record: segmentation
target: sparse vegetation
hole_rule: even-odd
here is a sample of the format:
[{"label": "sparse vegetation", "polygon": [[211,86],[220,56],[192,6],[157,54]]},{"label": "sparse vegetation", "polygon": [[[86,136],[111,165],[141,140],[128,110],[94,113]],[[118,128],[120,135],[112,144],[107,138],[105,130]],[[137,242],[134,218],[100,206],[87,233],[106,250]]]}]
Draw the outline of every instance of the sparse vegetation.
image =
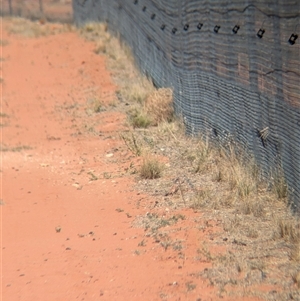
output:
[{"label": "sparse vegetation", "polygon": [[30,150],[33,148],[31,147],[26,145],[10,146],[8,146],[3,144],[1,145],[0,146],[0,151],[3,152],[20,152],[26,150]]},{"label": "sparse vegetation", "polygon": [[[288,188],[282,171],[274,172],[273,179],[263,178],[253,159],[232,142],[225,147],[210,140],[210,135],[206,133],[201,137],[185,137],[183,121],[173,117],[172,90],[164,88],[156,90],[149,79],[141,75],[135,66],[129,48],[109,33],[107,24],[87,24],[79,31],[83,36],[96,43],[95,53],[107,56],[109,67],[119,89],[116,95],[118,109],[127,113],[131,128],[119,135],[127,148],[137,157],[142,156],[142,163],[131,163],[128,171],[138,180],[137,187],[159,200],[149,206],[149,212],[141,218],[140,224],[159,247],[167,251],[175,251],[179,260],[184,260],[182,249],[186,248],[185,241],[174,241],[171,237],[171,231],[179,231],[175,226],[186,218],[179,213],[181,209],[191,208],[202,214],[194,222],[195,228],[207,233],[210,228],[208,221],[217,221],[219,229],[211,235],[211,239],[206,246],[198,245],[198,259],[211,263],[211,267],[200,272],[192,277],[206,277],[212,285],[218,286],[222,294],[226,292],[226,286],[233,285],[245,293],[250,284],[280,285],[276,297],[270,297],[267,292],[259,295],[267,300],[299,300],[300,276],[300,228],[298,218],[292,215],[288,203]],[[73,27],[55,26],[30,22],[23,19],[16,19],[14,26],[8,29],[11,33],[36,37],[71,30]],[[86,113],[93,116],[102,111],[117,108],[106,108],[100,97],[93,95],[88,99]],[[25,145],[13,146],[1,145],[1,152],[17,152],[32,149]],[[226,251],[222,254],[214,254],[209,246],[226,246]],[[88,133],[99,134],[92,125],[85,125],[83,130]],[[193,291],[196,287],[195,282],[186,282],[186,291]],[[87,174],[90,181],[96,181],[99,177],[90,170]],[[163,169],[163,165],[158,158],[168,158],[168,167]],[[268,138],[266,128],[259,132],[263,140]],[[65,109],[72,113],[79,108],[75,104]],[[100,177],[107,179],[112,178],[112,173],[104,172]],[[137,247],[146,247],[146,240],[141,240]],[[133,254],[140,255],[141,250],[135,250]],[[1,113],[1,118],[6,118],[7,114]],[[115,210],[120,213],[124,210],[119,208]],[[128,219],[133,216],[126,212]],[[5,46],[5,41],[1,41],[1,45]]]},{"label": "sparse vegetation", "polygon": [[132,132],[131,131],[131,135],[126,133],[120,134],[120,138],[124,141],[125,145],[127,146],[129,150],[137,156],[140,156],[142,153],[142,149],[141,144],[137,139],[134,133]]},{"label": "sparse vegetation", "polygon": [[131,125],[135,128],[146,128],[150,126],[151,122],[151,121],[148,115],[147,115],[143,112],[137,110],[133,110],[135,111],[130,114],[130,121]]},{"label": "sparse vegetation", "polygon": [[0,39],[0,46],[3,46],[1,47],[8,45],[9,42],[6,40],[4,40]]},{"label": "sparse vegetation", "polygon": [[14,22],[10,22],[10,24],[7,30],[9,33],[18,35],[31,38],[34,37],[38,37],[51,35],[66,32],[74,31],[74,27],[72,25],[68,24],[59,24],[49,23],[41,24],[40,21],[33,22],[27,19],[23,18],[13,17],[15,18],[9,18]]},{"label": "sparse vegetation", "polygon": [[160,177],[161,177],[162,171],[162,165],[156,158],[150,157],[144,157],[142,165],[140,169],[140,176],[145,179],[156,179]]},{"label": "sparse vegetation", "polygon": [[98,180],[98,177],[91,171],[87,172],[87,173],[90,177],[89,176],[90,181],[94,181]]},{"label": "sparse vegetation", "polygon": [[87,114],[96,113],[98,113],[105,110],[105,109],[104,105],[98,97],[92,97],[94,98],[89,98],[87,102],[88,102],[88,105]]},{"label": "sparse vegetation", "polygon": [[[291,295],[296,300],[299,296],[300,244],[298,219],[291,214],[287,201],[288,191],[282,172],[274,173],[273,179],[264,177],[251,156],[233,141],[224,146],[211,141],[209,133],[204,133],[203,137],[185,137],[183,122],[173,116],[172,93],[170,89],[155,89],[150,80],[140,74],[134,63],[129,48],[125,46],[115,37],[110,35],[106,24],[88,24],[80,30],[84,37],[96,43],[95,53],[107,56],[109,67],[119,89],[116,94],[117,108],[127,113],[130,129],[119,134],[125,145],[136,157],[142,157],[142,162],[131,164],[127,171],[139,180],[137,187],[159,199],[151,208],[151,211],[139,220],[139,226],[144,227],[148,237],[152,237],[156,243],[167,251],[180,251],[177,257],[184,261],[184,256],[181,250],[185,248],[184,242],[177,243],[169,236],[170,230],[180,219],[175,212],[184,208],[191,208],[196,212],[201,211],[201,231],[206,231],[209,227],[206,222],[210,220],[218,221],[220,230],[206,246],[198,246],[199,251],[196,255],[213,266],[198,274],[209,280],[212,285],[219,287],[220,295],[226,294],[227,286],[234,285],[236,291],[241,290],[243,295],[251,284],[269,284],[280,283],[282,290],[276,294],[278,300],[287,300],[287,291],[292,291]],[[210,251],[213,245],[225,245],[227,252],[217,255]],[[165,156],[168,160],[168,166],[162,175],[162,165],[158,159]],[[187,291],[194,290],[193,282],[187,282]],[[267,293],[260,292],[259,296],[269,301]],[[167,207],[169,215],[164,215],[160,210]],[[274,275],[273,270],[280,270],[281,275]],[[139,247],[145,246],[145,240],[141,240]],[[95,114],[99,109],[92,109]],[[141,254],[138,249],[134,254]],[[297,289],[291,287],[292,282]]]},{"label": "sparse vegetation", "polygon": [[196,284],[195,284],[191,282],[187,282],[186,285],[187,290],[188,292],[194,290],[196,288]]},{"label": "sparse vegetation", "polygon": [[173,93],[171,89],[169,88],[161,88],[157,90],[155,90],[149,94],[145,102],[144,111],[152,117],[152,125],[157,125],[160,123],[165,121],[170,122],[172,121],[174,117],[173,100]]}]

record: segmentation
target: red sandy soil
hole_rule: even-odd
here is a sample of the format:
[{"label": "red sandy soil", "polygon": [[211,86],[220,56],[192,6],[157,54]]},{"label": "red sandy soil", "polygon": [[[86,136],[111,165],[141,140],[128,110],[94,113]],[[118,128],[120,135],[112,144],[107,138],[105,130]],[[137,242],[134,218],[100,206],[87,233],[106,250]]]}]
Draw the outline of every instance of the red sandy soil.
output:
[{"label": "red sandy soil", "polygon": [[[134,189],[136,176],[126,172],[132,162],[138,164],[119,137],[119,132],[126,127],[124,113],[109,110],[88,116],[85,112],[89,95],[96,92],[107,102],[113,101],[116,88],[105,66],[105,58],[95,54],[93,43],[84,41],[75,31],[37,38],[28,38],[7,34],[5,27],[9,21],[5,20],[3,24],[3,38],[8,43],[2,47],[2,99],[1,138],[3,150],[1,154],[1,199],[2,234],[1,238],[2,264],[2,301],[25,300],[152,300],[244,300],[252,301],[260,299],[225,296],[220,297],[217,289],[206,280],[197,275],[212,264],[198,260],[197,250],[218,227],[212,220],[210,230],[200,231],[194,226],[200,214],[187,209],[180,212],[185,218],[169,228],[172,241],[181,241],[183,247],[180,251],[173,248],[165,249],[152,238],[146,236],[143,228],[133,227],[133,221],[139,216],[145,216],[156,201]],[[105,173],[114,174],[112,178],[104,177]],[[92,124],[94,131],[88,131]],[[225,251],[221,249],[212,252]]]}]

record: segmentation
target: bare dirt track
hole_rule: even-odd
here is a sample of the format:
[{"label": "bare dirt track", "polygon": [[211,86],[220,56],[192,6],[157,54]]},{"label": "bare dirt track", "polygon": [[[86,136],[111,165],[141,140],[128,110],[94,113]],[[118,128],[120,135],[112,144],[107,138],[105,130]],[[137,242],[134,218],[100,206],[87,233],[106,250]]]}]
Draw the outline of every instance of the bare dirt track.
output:
[{"label": "bare dirt track", "polygon": [[[200,213],[189,209],[184,209],[173,212],[164,207],[161,213],[168,222],[168,236],[161,233],[159,237],[149,237],[143,229],[134,226],[134,221],[145,216],[151,219],[151,210],[156,204],[153,198],[134,189],[136,177],[130,171],[133,166],[139,167],[139,158],[133,156],[120,138],[120,132],[128,128],[125,114],[116,110],[112,104],[116,101],[116,87],[106,66],[105,57],[94,54],[94,43],[85,41],[72,27],[66,29],[63,25],[49,25],[47,36],[30,38],[10,33],[11,20],[3,19],[1,51],[2,71],[1,148],[2,281],[2,300],[142,300],[227,300],[254,301],[260,298],[221,294],[201,273],[212,265],[211,261],[200,259],[199,248],[212,239],[214,233],[221,230],[216,220],[206,221],[206,225],[201,231]],[[98,110],[91,106],[96,94],[106,106]],[[215,255],[226,251],[227,246],[219,246],[209,250]],[[228,292],[236,290],[230,282],[227,287]],[[258,288],[247,288],[248,295]],[[272,291],[276,285],[263,288]]]},{"label": "bare dirt track", "polygon": [[[94,54],[92,43],[86,42],[73,32],[32,39],[7,34],[4,28],[2,40],[8,45],[2,47],[3,66],[2,133],[2,226],[3,300],[159,300],[167,296],[172,299],[191,300],[201,295],[202,300],[212,300],[211,289],[204,283],[205,291],[187,289],[185,278],[188,273],[194,271],[192,258],[184,258],[181,263],[173,259],[173,252],[166,252],[149,241],[146,247],[138,245],[144,239],[143,230],[131,227],[132,219],[139,214],[146,214],[143,209],[137,209],[136,203],[148,198],[133,190],[133,177],[124,175],[124,168],[130,164],[129,154],[119,140],[118,131],[124,127],[125,116],[117,112],[105,112],[92,116],[86,114],[88,96],[96,91],[108,102],[112,100],[115,88],[105,67],[104,58]],[[197,233],[183,233],[193,241],[201,238]],[[103,173],[114,173],[117,177],[105,179]],[[4,20],[3,27],[9,26],[9,21]],[[93,122],[98,126],[91,131]]]}]

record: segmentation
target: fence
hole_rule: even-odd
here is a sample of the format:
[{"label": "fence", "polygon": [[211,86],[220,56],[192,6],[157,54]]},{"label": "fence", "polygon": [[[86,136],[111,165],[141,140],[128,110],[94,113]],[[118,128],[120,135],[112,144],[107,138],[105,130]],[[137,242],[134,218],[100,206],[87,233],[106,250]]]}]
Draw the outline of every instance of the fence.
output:
[{"label": "fence", "polygon": [[18,16],[33,19],[46,19],[49,21],[54,21],[71,22],[73,21],[72,4],[71,5],[72,0],[0,0],[1,16]]},{"label": "fence", "polygon": [[300,51],[298,35],[300,28],[300,1],[288,0],[209,1],[193,0],[73,0],[74,19],[78,23],[89,21],[106,21],[110,29],[117,32],[132,48],[142,71],[152,78],[156,86],[168,86],[174,88],[174,102],[176,113],[182,115],[189,133],[203,132],[224,143],[231,140],[235,140],[246,146],[255,157],[260,166],[266,171],[282,167],[289,188],[290,198],[294,207],[300,210]]},{"label": "fence", "polygon": [[[265,171],[281,167],[289,187],[290,199],[295,209],[300,210],[300,45],[298,37],[300,28],[300,0],[230,0],[204,0],[73,0],[74,19],[78,24],[90,21],[106,21],[111,30],[117,32],[130,45],[143,72],[149,76],[157,86],[166,86],[174,88],[174,105],[177,114],[183,116],[188,133],[193,134],[201,131],[222,143],[237,141],[248,148]],[[1,0],[1,15],[13,14],[33,18],[45,17],[49,20],[71,21],[71,0]]]}]

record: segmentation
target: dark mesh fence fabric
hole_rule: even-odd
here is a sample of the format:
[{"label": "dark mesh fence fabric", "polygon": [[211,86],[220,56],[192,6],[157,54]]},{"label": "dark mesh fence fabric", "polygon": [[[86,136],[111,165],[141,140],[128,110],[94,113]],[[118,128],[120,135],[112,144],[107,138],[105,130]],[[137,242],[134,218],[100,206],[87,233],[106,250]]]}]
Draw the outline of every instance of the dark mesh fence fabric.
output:
[{"label": "dark mesh fence fabric", "polygon": [[90,21],[106,21],[110,29],[118,33],[132,48],[141,70],[150,77],[157,86],[166,86],[174,88],[174,104],[177,114],[183,116],[188,133],[193,134],[200,132],[206,134],[223,143],[233,140],[245,145],[265,171],[269,171],[281,165],[288,184],[291,200],[297,209],[300,210],[300,51],[298,35],[300,30],[300,0],[228,1],[223,0],[213,1],[188,0],[184,1],[166,0],[73,0],[74,18],[78,24]]}]

